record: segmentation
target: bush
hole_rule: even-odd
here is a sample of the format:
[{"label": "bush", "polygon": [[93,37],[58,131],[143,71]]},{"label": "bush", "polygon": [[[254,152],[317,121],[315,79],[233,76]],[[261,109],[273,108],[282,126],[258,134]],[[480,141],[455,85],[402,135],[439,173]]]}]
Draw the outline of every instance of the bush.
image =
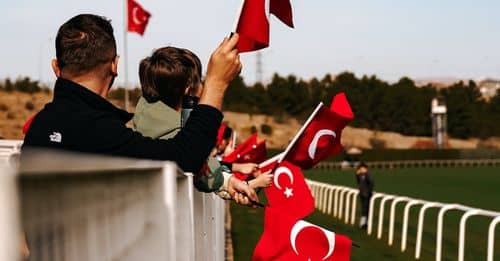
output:
[{"label": "bush", "polygon": [[263,134],[270,135],[272,134],[272,127],[266,124],[262,124],[261,127],[261,131]]}]

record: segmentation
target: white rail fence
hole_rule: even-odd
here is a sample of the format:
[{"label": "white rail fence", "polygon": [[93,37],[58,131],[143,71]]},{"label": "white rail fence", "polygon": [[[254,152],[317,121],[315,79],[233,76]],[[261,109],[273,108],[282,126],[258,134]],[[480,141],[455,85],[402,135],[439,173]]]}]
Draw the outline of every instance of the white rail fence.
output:
[{"label": "white rail fence", "polygon": [[[464,212],[461,217],[459,226],[458,251],[457,256],[459,261],[463,261],[465,253],[466,223],[471,216],[483,216],[492,218],[487,233],[488,237],[486,249],[487,249],[487,261],[493,261],[494,257],[495,235],[496,226],[500,223],[500,212],[497,212],[474,208],[458,204],[448,204],[437,202],[433,202],[401,196],[381,193],[375,193],[371,198],[369,211],[367,232],[370,236],[374,229],[375,204],[379,200],[377,232],[377,238],[381,240],[384,229],[384,217],[385,205],[390,203],[389,213],[388,236],[388,245],[394,244],[394,230],[396,215],[396,206],[399,204],[404,204],[401,240],[401,252],[405,252],[407,247],[407,239],[409,214],[411,207],[420,206],[418,218],[415,252],[415,259],[419,259],[421,254],[423,228],[425,220],[425,214],[428,209],[435,208],[439,209],[437,220],[435,254],[435,260],[438,261],[442,260],[442,242],[444,221],[444,217],[447,211],[456,210]],[[309,186],[315,199],[315,206],[322,212],[344,221],[347,224],[355,225],[356,205],[359,190],[348,187],[332,185],[309,180],[306,180]]]},{"label": "white rail fence", "polygon": [[115,158],[87,155],[72,155],[48,152],[23,153],[23,163],[19,171],[14,171],[8,167],[0,167],[0,236],[1,242],[13,242],[14,245],[0,244],[0,260],[18,260],[14,257],[19,254],[18,236],[25,232],[31,254],[29,260],[224,260],[224,201],[211,194],[199,193],[193,188],[191,175],[180,171],[174,163]]},{"label": "white rail fence", "polygon": [[[500,159],[460,159],[448,160],[445,159],[441,160],[413,160],[391,161],[372,161],[364,162],[371,168],[383,168],[385,169],[400,168],[431,167],[431,168],[438,167],[468,167],[491,166],[500,166]],[[352,166],[347,163],[337,162],[321,162],[314,168],[318,169],[329,170],[352,168]]]}]

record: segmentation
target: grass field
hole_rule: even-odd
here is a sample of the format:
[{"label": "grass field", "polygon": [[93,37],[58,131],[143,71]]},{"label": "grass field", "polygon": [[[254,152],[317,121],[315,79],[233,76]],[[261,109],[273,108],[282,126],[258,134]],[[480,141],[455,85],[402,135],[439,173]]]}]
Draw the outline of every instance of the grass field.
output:
[{"label": "grass field", "polygon": [[[482,208],[490,210],[500,211],[500,167],[481,168],[425,168],[382,170],[373,170],[376,191],[447,203],[459,203],[473,207]],[[415,244],[417,216],[419,208],[415,207],[411,210],[408,234],[408,247],[405,253],[400,252],[403,203],[397,209],[394,244],[391,248],[387,244],[387,229],[385,229],[382,240],[377,240],[374,235],[370,236],[354,227],[346,225],[341,221],[315,211],[307,220],[341,234],[349,235],[357,244],[361,245],[361,249],[353,249],[352,260],[413,260],[415,249]],[[253,209],[232,205],[233,223],[233,237],[235,260],[250,260],[255,245],[259,239],[262,231],[263,209]],[[490,219],[481,217],[471,217],[467,223],[465,260],[486,260],[487,229]],[[443,239],[443,260],[457,260],[458,251],[457,247],[459,220],[462,212],[450,211],[445,215],[445,225]],[[427,212],[424,230],[421,260],[434,260],[435,236],[437,210],[432,209]],[[352,171],[313,171],[305,173],[307,178],[333,184],[355,187],[355,180]],[[500,228],[496,229],[497,234],[495,248],[495,260],[500,260]],[[388,206],[386,205],[386,212],[384,223],[388,223]]]}]

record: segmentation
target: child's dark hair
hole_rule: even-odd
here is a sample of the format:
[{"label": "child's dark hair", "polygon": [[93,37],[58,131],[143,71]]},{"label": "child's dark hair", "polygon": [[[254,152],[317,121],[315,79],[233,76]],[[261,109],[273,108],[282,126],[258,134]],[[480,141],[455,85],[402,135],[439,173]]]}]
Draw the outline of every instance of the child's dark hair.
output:
[{"label": "child's dark hair", "polygon": [[173,108],[179,107],[187,87],[197,88],[201,81],[201,75],[202,67],[199,58],[189,50],[175,47],[164,47],[154,51],[152,55],[143,59],[140,63],[139,68],[139,75],[142,91],[142,96],[150,103],[160,101]]}]

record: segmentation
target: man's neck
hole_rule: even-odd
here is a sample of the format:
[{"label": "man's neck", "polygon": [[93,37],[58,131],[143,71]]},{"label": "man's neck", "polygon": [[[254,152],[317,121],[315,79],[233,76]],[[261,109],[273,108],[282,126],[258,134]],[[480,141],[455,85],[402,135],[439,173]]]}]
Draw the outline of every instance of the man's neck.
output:
[{"label": "man's neck", "polygon": [[100,96],[104,98],[106,98],[109,89],[106,84],[101,80],[96,79],[91,77],[81,76],[83,77],[78,77],[66,78],[67,79],[76,83],[84,87]]}]

